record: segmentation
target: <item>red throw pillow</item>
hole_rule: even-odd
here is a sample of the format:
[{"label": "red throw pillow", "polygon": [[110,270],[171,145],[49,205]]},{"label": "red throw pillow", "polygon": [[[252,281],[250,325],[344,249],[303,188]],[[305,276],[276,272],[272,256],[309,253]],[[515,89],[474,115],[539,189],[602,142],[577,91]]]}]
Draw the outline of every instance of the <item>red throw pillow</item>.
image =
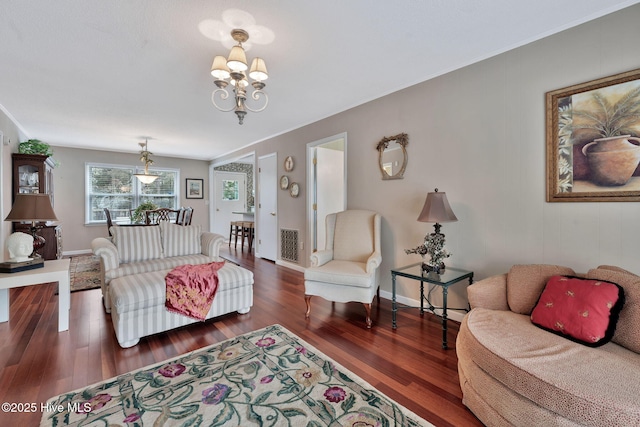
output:
[{"label": "red throw pillow", "polygon": [[531,319],[534,324],[551,332],[591,347],[597,347],[605,344],[610,341],[614,333],[619,313],[624,303],[624,290],[618,285],[611,282],[567,276],[553,276],[548,281],[538,301],[531,314]]}]

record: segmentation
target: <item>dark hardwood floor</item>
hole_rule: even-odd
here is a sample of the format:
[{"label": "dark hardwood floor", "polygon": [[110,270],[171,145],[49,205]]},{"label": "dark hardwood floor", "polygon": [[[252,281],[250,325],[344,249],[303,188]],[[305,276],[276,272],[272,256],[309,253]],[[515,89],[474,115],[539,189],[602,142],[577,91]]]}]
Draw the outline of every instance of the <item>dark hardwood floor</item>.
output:
[{"label": "dark hardwood floor", "polygon": [[70,331],[57,333],[58,298],[55,283],[10,290],[10,322],[0,323],[0,402],[36,404],[38,410],[33,413],[0,413],[0,426],[37,426],[41,418],[40,405],[52,396],[76,389],[257,329],[277,323],[282,325],[380,390],[396,401],[437,426],[478,426],[482,425],[461,402],[461,392],[458,381],[455,340],[459,325],[450,321],[448,332],[449,350],[441,349],[441,320],[429,313],[420,318],[418,310],[410,309],[398,311],[398,330],[391,329],[391,302],[384,299],[374,305],[372,312],[373,328],[367,331],[364,326],[364,308],[359,304],[334,304],[317,297],[313,297],[311,319],[305,319],[303,274],[233,249],[229,250],[225,247],[220,254],[255,272],[254,305],[247,315],[232,314],[143,339],[133,348],[123,349],[117,344],[110,317],[103,309],[99,289],[71,293]]}]

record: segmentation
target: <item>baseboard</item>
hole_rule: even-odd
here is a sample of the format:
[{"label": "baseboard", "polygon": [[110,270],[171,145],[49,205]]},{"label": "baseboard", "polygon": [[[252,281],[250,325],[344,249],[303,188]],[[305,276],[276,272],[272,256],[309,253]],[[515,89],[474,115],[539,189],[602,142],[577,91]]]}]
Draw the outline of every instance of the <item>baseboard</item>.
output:
[{"label": "baseboard", "polygon": [[[414,309],[419,311],[420,301],[413,299],[400,295],[396,295],[396,301],[400,304],[413,307],[419,307]],[[448,319],[453,320],[461,323],[465,315],[465,313],[455,310],[448,310],[447,315],[448,315]],[[392,300],[392,293],[387,291],[380,290],[380,297],[388,300]],[[436,309],[432,312],[437,315],[442,315],[442,309]],[[425,311],[431,312],[429,309]]]},{"label": "baseboard", "polygon": [[291,263],[286,261],[280,260],[276,260],[276,265],[284,266],[284,267],[292,269],[304,273],[305,269],[305,268],[299,265]]},{"label": "baseboard", "polygon": [[[399,303],[406,306],[416,307],[420,307],[420,301],[406,297],[401,295],[397,295],[395,300]],[[463,320],[465,313],[455,310],[448,310],[448,319],[453,320],[460,323]],[[276,264],[301,272],[305,271],[304,267],[277,259]],[[392,293],[387,291],[380,290],[380,297],[388,300],[392,300]],[[442,309],[436,309],[432,311],[437,315],[442,315]],[[429,309],[425,311],[431,312]]]},{"label": "baseboard", "polygon": [[63,251],[63,256],[86,255],[92,254],[92,251],[89,249],[84,249],[86,250],[65,251]]}]

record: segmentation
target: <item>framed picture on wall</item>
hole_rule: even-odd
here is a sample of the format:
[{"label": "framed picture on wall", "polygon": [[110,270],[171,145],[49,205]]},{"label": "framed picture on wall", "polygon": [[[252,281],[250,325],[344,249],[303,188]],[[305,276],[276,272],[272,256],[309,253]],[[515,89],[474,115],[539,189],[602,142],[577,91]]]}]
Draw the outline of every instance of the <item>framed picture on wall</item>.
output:
[{"label": "framed picture on wall", "polygon": [[194,179],[186,178],[186,199],[203,199],[203,179]]},{"label": "framed picture on wall", "polygon": [[547,202],[558,202],[640,201],[640,69],[552,91],[546,93],[546,146]]}]

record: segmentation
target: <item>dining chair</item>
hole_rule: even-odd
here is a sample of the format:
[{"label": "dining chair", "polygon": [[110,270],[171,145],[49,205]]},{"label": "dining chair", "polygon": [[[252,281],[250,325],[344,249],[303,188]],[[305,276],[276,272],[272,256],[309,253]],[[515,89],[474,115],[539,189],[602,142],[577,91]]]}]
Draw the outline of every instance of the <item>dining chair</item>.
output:
[{"label": "dining chair", "polygon": [[171,222],[174,218],[177,219],[180,212],[181,211],[168,208],[160,208],[158,209],[145,211],[146,218],[145,223],[148,225],[154,224],[158,224],[162,221],[166,221]]},{"label": "dining chair", "polygon": [[104,212],[106,217],[106,220],[108,231],[109,236],[112,236],[111,229],[111,228],[113,224],[110,212],[108,208],[104,208]]},{"label": "dining chair", "polygon": [[192,207],[188,207],[184,208],[184,207],[180,210],[181,212],[178,218],[177,223],[178,224],[186,226],[191,225],[192,218],[193,214],[193,209]]}]

